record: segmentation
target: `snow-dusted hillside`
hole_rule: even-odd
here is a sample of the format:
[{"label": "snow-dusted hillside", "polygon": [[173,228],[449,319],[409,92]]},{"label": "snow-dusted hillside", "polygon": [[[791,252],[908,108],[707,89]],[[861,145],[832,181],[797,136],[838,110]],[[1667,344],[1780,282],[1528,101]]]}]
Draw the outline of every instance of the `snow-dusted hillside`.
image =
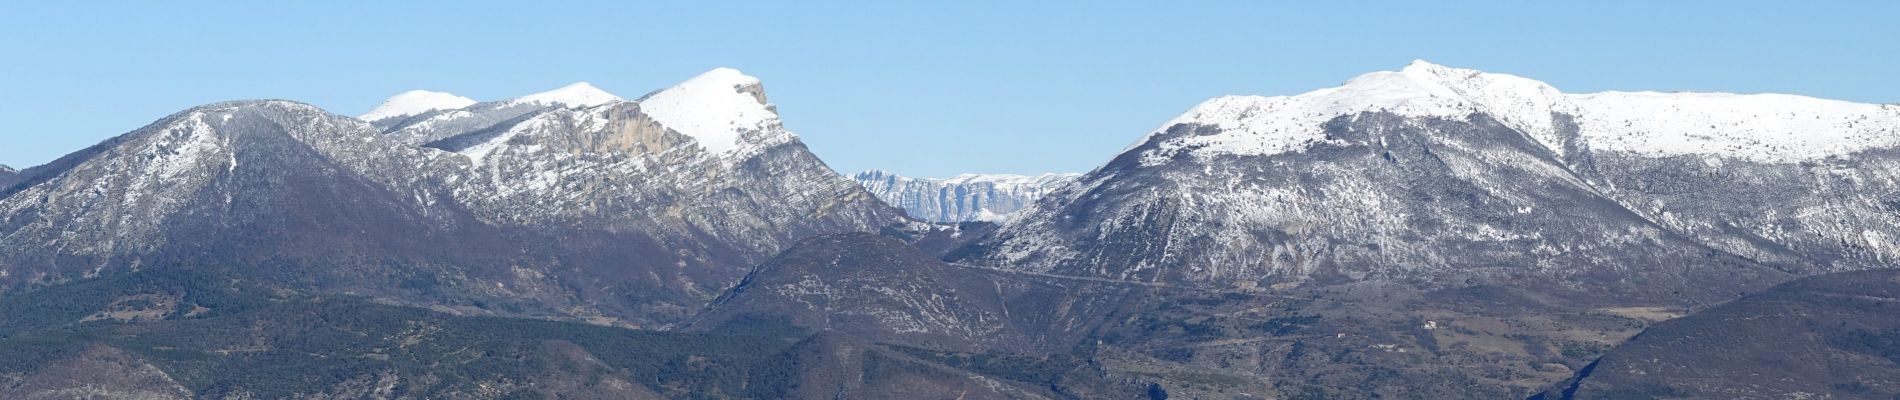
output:
[{"label": "snow-dusted hillside", "polygon": [[[1896,107],[1793,96],[1654,92],[1570,94],[1528,78],[1415,62],[1397,71],[1367,73],[1335,87],[1292,96],[1228,96],[1209,100],[1168,122],[1089,174],[979,175],[920,180],[877,170],[841,177],[810,152],[784,125],[758,79],[721,67],[630,101],[582,82],[517,98],[480,102],[442,92],[409,91],[354,119],[294,101],[237,101],[194,107],[32,169],[0,168],[0,299],[59,299],[61,285],[78,289],[95,305],[15,308],[71,315],[48,329],[91,329],[124,322],[133,329],[58,338],[113,338],[157,325],[276,335],[231,312],[254,306],[296,312],[286,293],[359,296],[457,314],[533,317],[736,336],[797,326],[819,333],[804,342],[744,341],[794,347],[799,356],[750,355],[799,364],[796,374],[760,374],[737,384],[795,378],[814,393],[835,397],[823,380],[917,364],[885,378],[906,390],[924,376],[979,378],[978,369],[1067,398],[1139,397],[1087,390],[1093,381],[1184,398],[1518,398],[1592,364],[1597,350],[1642,331],[1649,321],[1696,310],[1801,275],[1892,266],[1900,257],[1900,133]],[[726,376],[740,366],[689,352],[646,360]],[[244,291],[251,301],[206,303],[194,284]],[[113,321],[130,309],[186,305],[159,312],[163,321]],[[137,290],[117,299],[91,284],[120,278]],[[606,359],[559,350],[575,343],[532,350],[596,364]],[[191,286],[131,273],[190,271]],[[456,336],[458,331],[403,325],[403,332]],[[410,348],[464,355],[461,345]],[[929,224],[906,216],[940,222],[991,220],[1001,224]],[[381,350],[349,348],[339,363]]]},{"label": "snow-dusted hillside", "polygon": [[854,179],[883,201],[904,210],[912,217],[937,222],[998,221],[1034,202],[1038,198],[1060,186],[1070,182],[1080,175],[1072,173],[1050,173],[1033,176],[1000,174],[964,174],[945,179],[911,178],[880,170],[870,170],[855,174]]},{"label": "snow-dusted hillside", "polygon": [[1418,61],[1398,71],[1367,73],[1338,86],[1291,97],[1228,96],[1206,101],[1143,138],[1114,161],[1039,202],[987,244],[988,257],[973,260],[1007,268],[1128,279],[1288,286],[1357,281],[1470,282],[1532,276],[1571,286],[1581,277],[1619,270],[1616,280],[1651,274],[1657,277],[1627,290],[1689,289],[1696,279],[1731,279],[1749,263],[1797,273],[1874,267],[1900,256],[1900,217],[1891,212],[1899,196],[1900,108],[1785,95],[1619,93],[1567,94],[1541,82],[1514,76],[1440,66]]},{"label": "snow-dusted hillside", "polygon": [[[983,239],[946,256],[956,262],[1037,276],[1151,287],[1155,296],[1071,295],[1060,306],[1025,315],[1091,331],[1100,347],[1122,349],[1211,371],[1250,371],[1261,376],[1234,379],[1302,388],[1282,397],[1517,398],[1589,364],[1594,351],[1573,352],[1582,337],[1614,344],[1644,325],[1617,310],[1693,310],[1796,277],[1824,272],[1891,267],[1900,255],[1900,139],[1893,107],[1778,95],[1611,93],[1572,95],[1531,79],[1416,62],[1400,70],[1362,75],[1338,87],[1283,97],[1233,96],[1211,99],[1159,127],[1106,164],[1043,197]],[[1203,292],[1235,297],[1264,293],[1273,299],[1161,301]],[[1289,318],[1309,318],[1324,327],[1271,331]],[[1378,393],[1360,384],[1388,379],[1405,393]],[[1201,304],[1228,304],[1232,309],[1203,311],[1165,316]],[[1115,303],[1133,298],[1164,303],[1152,308]]]},{"label": "snow-dusted hillside", "polygon": [[[647,324],[678,320],[735,282],[754,264],[799,239],[815,235],[873,230],[906,219],[846,178],[833,173],[778,122],[755,79],[721,68],[710,75],[750,82],[746,87],[683,84],[658,93],[679,93],[684,100],[650,108],[692,108],[691,119],[652,116],[644,103],[623,100],[584,83],[514,99],[453,107],[434,95],[399,94],[380,119],[366,122],[290,101],[243,101],[196,107],[23,173],[25,183],[0,193],[0,292],[159,265],[185,264],[256,265],[275,279],[307,280],[342,290],[399,299],[427,298],[433,304],[508,304],[510,309]],[[724,142],[704,144],[692,132],[744,123]],[[718,100],[732,97],[752,102],[746,110]]]},{"label": "snow-dusted hillside", "polygon": [[[1460,119],[1480,113],[1529,136],[1562,157],[1571,136],[1581,136],[1580,143],[1598,151],[1640,154],[1644,156],[1703,155],[1772,163],[1790,163],[1900,146],[1900,106],[1856,103],[1779,94],[1617,92],[1566,94],[1544,83],[1516,76],[1446,67],[1417,60],[1400,71],[1368,73],[1339,86],[1292,96],[1226,96],[1210,100],[1164,124],[1149,139],[1176,125],[1190,124],[1216,127],[1220,134],[1175,138],[1157,143],[1157,148],[1142,154],[1151,164],[1188,150],[1197,155],[1269,155],[1299,151],[1328,142],[1322,126],[1333,118],[1367,112],[1387,112],[1414,118]],[[1582,128],[1576,132],[1561,132],[1568,123]]]}]

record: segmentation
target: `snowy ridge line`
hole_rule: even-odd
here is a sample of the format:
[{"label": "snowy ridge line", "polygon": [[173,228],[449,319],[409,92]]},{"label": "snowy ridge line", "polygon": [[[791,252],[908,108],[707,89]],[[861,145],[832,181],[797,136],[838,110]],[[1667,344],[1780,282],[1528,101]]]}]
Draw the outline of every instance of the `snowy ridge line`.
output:
[{"label": "snowy ridge line", "polygon": [[1416,60],[1402,70],[1375,72],[1356,77],[1339,86],[1292,96],[1221,96],[1199,104],[1131,145],[1128,150],[1157,139],[1177,125],[1190,124],[1215,127],[1217,134],[1162,139],[1156,149],[1142,155],[1143,165],[1153,165],[1183,151],[1196,155],[1269,155],[1298,152],[1327,141],[1320,126],[1333,118],[1367,112],[1388,112],[1411,117],[1462,119],[1480,112],[1532,137],[1562,157],[1566,147],[1555,114],[1574,116],[1580,141],[1591,149],[1653,157],[1696,155],[1726,157],[1766,163],[1790,163],[1900,146],[1900,107],[1778,94],[1618,92],[1566,94],[1545,83],[1517,76],[1441,66]]},{"label": "snowy ridge line", "polygon": [[617,96],[595,87],[587,82],[577,82],[552,90],[528,95],[509,100],[513,103],[527,103],[547,105],[556,105],[575,108],[596,106],[622,100]]},{"label": "snowy ridge line", "polygon": [[[425,144],[549,109],[572,109],[600,117],[616,104],[630,104],[664,128],[691,138],[693,143],[710,153],[726,159],[742,159],[772,147],[797,141],[797,136],[784,129],[774,106],[767,101],[761,81],[736,69],[720,67],[634,100],[626,100],[584,82],[573,83],[556,89],[500,101],[478,102],[440,92],[416,91],[406,92],[386,101],[384,106],[365,114],[357,119],[376,124],[414,144]],[[412,121],[402,121],[396,117],[425,116]],[[485,150],[471,154],[471,160],[478,161]],[[594,123],[605,123],[605,119],[593,118]]]}]

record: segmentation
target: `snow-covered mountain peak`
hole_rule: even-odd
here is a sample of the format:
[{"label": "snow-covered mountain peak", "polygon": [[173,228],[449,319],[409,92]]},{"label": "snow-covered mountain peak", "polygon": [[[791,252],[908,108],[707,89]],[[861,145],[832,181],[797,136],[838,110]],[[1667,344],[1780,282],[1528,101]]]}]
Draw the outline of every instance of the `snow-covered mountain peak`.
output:
[{"label": "snow-covered mountain peak", "polygon": [[1326,140],[1320,126],[1326,121],[1341,116],[1381,111],[1417,117],[1462,118],[1476,112],[1487,112],[1504,124],[1520,129],[1553,147],[1557,143],[1550,115],[1551,109],[1567,107],[1562,93],[1542,82],[1509,75],[1446,67],[1422,61],[1415,61],[1401,70],[1374,72],[1358,76],[1337,87],[1321,89],[1293,96],[1225,96],[1206,101],[1167,123],[1139,143],[1148,142],[1176,125],[1191,124],[1216,127],[1218,134],[1175,137],[1158,144],[1159,150],[1144,159],[1154,163],[1184,149],[1195,149],[1196,154],[1269,155],[1299,151]]},{"label": "snow-covered mountain peak", "polygon": [[[1900,147],[1900,107],[1856,103],[1780,94],[1617,92],[1570,95],[1542,82],[1517,76],[1444,66],[1416,60],[1399,71],[1374,72],[1356,77],[1339,86],[1291,96],[1223,96],[1203,102],[1137,142],[1137,146],[1155,141],[1155,148],[1140,155],[1144,166],[1161,163],[1184,151],[1196,155],[1270,155],[1297,152],[1327,141],[1321,125],[1334,118],[1366,112],[1384,111],[1410,117],[1462,119],[1479,112],[1530,137],[1561,158],[1575,149],[1559,130],[1557,114],[1572,116],[1578,127],[1574,143],[1598,150],[1654,156],[1701,155],[1777,163],[1816,159],[1878,148]],[[1213,129],[1192,134],[1169,133],[1181,124]]]},{"label": "snow-covered mountain peak", "polygon": [[[1483,112],[1505,125],[1523,132],[1561,156],[1565,150],[1552,113],[1577,114],[1576,107],[1567,99],[1567,95],[1556,88],[1543,82],[1514,75],[1442,66],[1416,59],[1401,72],[1417,81],[1426,82],[1444,90],[1438,94],[1453,98],[1463,103],[1462,108],[1471,111]],[[1433,115],[1443,117],[1461,117],[1464,115]]]},{"label": "snow-covered mountain peak", "polygon": [[752,91],[756,102],[762,104],[768,104],[763,98],[762,90],[751,89],[747,87],[761,86],[761,82],[758,78],[748,75],[737,69],[726,67],[718,67],[695,76],[672,87],[658,91],[645,97],[654,97],[662,92],[686,90],[704,90],[710,88],[732,88],[744,91]]},{"label": "snow-covered mountain peak", "polygon": [[1401,70],[1403,72],[1417,70],[1436,70],[1453,69],[1448,67],[1434,63],[1421,59],[1414,59]]},{"label": "snow-covered mountain peak", "polygon": [[577,82],[552,90],[528,95],[511,100],[516,103],[529,103],[547,105],[558,105],[566,107],[590,107],[622,100],[617,96],[593,86],[586,82]]},{"label": "snow-covered mountain peak", "polygon": [[475,100],[448,93],[423,90],[411,90],[388,98],[375,108],[356,117],[364,121],[375,121],[390,118],[410,116],[432,111],[460,109],[475,104]]},{"label": "snow-covered mountain peak", "polygon": [[647,95],[638,100],[642,110],[665,126],[693,138],[710,153],[723,153],[739,147],[741,138],[748,132],[783,132],[775,109],[766,99],[760,81],[735,69],[721,67],[706,72],[668,88]]}]

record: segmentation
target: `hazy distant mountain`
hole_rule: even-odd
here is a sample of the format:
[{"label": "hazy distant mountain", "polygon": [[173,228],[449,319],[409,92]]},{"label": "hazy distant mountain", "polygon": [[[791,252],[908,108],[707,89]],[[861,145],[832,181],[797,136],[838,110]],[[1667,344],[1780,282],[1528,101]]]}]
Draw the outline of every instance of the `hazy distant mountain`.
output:
[{"label": "hazy distant mountain", "polygon": [[910,178],[879,170],[870,170],[855,174],[854,179],[883,201],[904,210],[912,217],[935,222],[996,221],[1027,206],[1043,195],[1073,180],[1081,174],[1053,173],[1032,176],[997,174],[965,174],[945,179]]}]

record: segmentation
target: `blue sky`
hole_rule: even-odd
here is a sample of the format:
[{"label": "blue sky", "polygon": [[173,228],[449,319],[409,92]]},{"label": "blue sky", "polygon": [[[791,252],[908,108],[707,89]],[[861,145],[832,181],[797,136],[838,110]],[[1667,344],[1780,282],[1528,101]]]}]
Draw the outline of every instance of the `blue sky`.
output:
[{"label": "blue sky", "polygon": [[1088,170],[1154,127],[1206,98],[1226,94],[1293,94],[1336,84],[1364,72],[1399,69],[1412,59],[1532,77],[1570,92],[1625,90],[1780,92],[1877,103],[1900,102],[1900,2],[1567,2],[1458,2],[1454,5],[1371,2],[1056,2],[1028,5],[1011,2],[664,2],[660,3],[340,2],[17,2],[0,9],[0,126],[0,164],[33,166],[197,104],[244,98],[291,98],[351,116],[367,110],[388,96],[411,88],[447,91],[481,100],[505,99],[585,80],[629,99],[721,65],[761,77],[784,119],[831,167],[846,172],[876,167],[916,176],[947,176],[962,172],[1027,173]]}]

